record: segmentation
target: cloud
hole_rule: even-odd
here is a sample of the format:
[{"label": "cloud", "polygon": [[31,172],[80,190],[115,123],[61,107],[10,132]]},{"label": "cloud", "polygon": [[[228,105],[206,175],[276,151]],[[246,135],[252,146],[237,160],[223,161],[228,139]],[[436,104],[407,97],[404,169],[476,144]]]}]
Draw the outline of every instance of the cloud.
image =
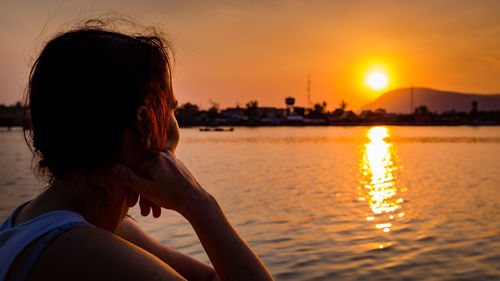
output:
[{"label": "cloud", "polygon": [[500,54],[496,55],[491,55],[483,57],[483,61],[485,62],[487,66],[495,70],[500,70]]}]

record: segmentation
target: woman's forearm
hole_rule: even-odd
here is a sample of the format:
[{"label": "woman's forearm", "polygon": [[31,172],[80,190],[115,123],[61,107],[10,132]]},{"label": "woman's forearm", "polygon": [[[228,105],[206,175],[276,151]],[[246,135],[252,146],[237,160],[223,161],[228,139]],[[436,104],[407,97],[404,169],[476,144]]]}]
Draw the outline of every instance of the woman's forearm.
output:
[{"label": "woman's forearm", "polygon": [[239,235],[228,221],[219,204],[211,195],[210,198],[191,202],[192,206],[184,215],[191,224],[196,232],[220,279],[221,280],[258,280],[262,281],[269,280],[273,280],[273,278],[259,258]]},{"label": "woman's forearm", "polygon": [[143,231],[136,222],[129,218],[125,218],[117,229],[117,235],[154,255],[169,265],[182,276],[189,280],[212,281],[218,280],[214,270],[212,267],[204,263],[175,250],[172,249],[156,240]]}]

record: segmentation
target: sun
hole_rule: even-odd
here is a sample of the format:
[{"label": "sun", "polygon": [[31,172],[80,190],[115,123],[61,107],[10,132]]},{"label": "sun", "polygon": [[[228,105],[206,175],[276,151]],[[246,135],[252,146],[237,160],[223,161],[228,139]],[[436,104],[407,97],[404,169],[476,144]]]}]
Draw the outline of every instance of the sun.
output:
[{"label": "sun", "polygon": [[374,90],[378,91],[382,90],[386,88],[388,84],[388,77],[385,73],[379,72],[370,72],[366,77],[365,82],[368,87]]}]

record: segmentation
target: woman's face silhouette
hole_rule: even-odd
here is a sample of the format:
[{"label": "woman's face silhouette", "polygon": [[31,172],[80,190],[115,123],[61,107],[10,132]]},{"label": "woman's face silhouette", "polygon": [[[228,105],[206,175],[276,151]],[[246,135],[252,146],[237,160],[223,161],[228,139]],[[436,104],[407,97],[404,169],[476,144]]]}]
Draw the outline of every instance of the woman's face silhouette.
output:
[{"label": "woman's face silhouette", "polygon": [[164,145],[163,150],[170,150],[175,156],[175,151],[179,141],[180,137],[180,131],[173,110],[171,110],[167,132],[167,139]]}]

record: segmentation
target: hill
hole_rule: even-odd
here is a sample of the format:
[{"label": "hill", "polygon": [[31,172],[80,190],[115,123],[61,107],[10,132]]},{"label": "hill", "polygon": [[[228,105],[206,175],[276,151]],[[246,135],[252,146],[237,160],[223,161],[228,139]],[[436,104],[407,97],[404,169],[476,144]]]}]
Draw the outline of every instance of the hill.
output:
[{"label": "hill", "polygon": [[[413,88],[413,104],[414,108],[425,104],[430,111],[441,113],[445,111],[469,112],[472,107],[471,102],[477,101],[479,111],[496,111],[500,110],[500,94],[495,94],[487,95],[442,91],[426,88]],[[411,88],[400,88],[384,93],[377,99],[361,108],[361,110],[374,110],[378,108],[384,108],[387,112],[406,113],[410,113],[410,104]]]}]

